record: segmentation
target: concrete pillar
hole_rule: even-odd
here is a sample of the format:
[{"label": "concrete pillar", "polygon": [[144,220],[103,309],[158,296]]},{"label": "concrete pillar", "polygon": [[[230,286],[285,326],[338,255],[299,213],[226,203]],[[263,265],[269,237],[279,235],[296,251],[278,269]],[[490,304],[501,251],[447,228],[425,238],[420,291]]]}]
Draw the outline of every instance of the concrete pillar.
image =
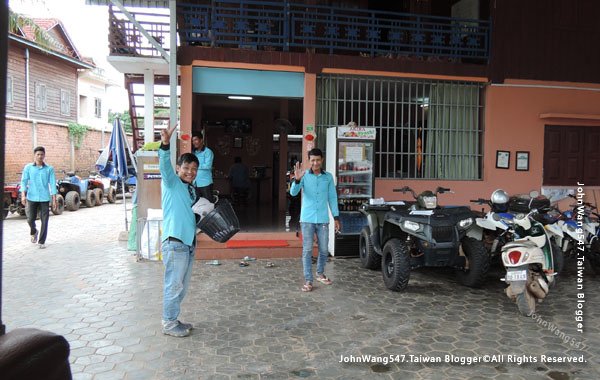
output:
[{"label": "concrete pillar", "polygon": [[144,85],[145,89],[144,94],[144,143],[154,142],[154,71],[150,69],[145,69],[144,74]]},{"label": "concrete pillar", "polygon": [[[277,132],[279,133],[279,164],[278,203],[278,209],[285,212],[287,204],[286,190],[286,173],[288,149],[288,140],[287,135],[288,131],[284,128],[279,128]],[[281,99],[280,104],[280,118],[282,119],[289,120],[289,103],[288,99]]]},{"label": "concrete pillar", "polygon": [[[305,73],[304,80],[303,118],[303,136],[306,136],[307,129],[315,131],[317,94],[316,96],[316,74],[312,73]],[[304,137],[302,140],[302,157],[299,158],[303,165],[307,162],[307,152],[319,144],[324,144],[325,142],[308,141]]]},{"label": "concrete pillar", "polygon": [[180,153],[191,152],[191,144],[192,128],[193,112],[192,101],[193,97],[192,80],[192,65],[180,66],[180,84],[181,88],[180,97],[180,130],[181,135],[187,134],[190,138],[189,140],[180,140]]}]

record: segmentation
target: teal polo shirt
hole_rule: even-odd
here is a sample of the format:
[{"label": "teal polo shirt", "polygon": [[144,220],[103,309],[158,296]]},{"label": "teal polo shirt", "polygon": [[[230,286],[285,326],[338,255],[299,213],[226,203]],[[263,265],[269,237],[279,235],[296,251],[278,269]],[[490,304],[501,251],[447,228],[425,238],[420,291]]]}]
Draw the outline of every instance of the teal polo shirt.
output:
[{"label": "teal polo shirt", "polygon": [[339,213],[336,188],[334,182],[333,176],[329,173],[322,170],[317,176],[309,168],[299,182],[293,181],[290,190],[290,194],[294,196],[298,195],[302,189],[302,204],[301,209],[300,222],[315,223],[329,223],[329,218],[328,207],[335,220],[339,218]]},{"label": "teal polo shirt", "polygon": [[21,186],[21,191],[25,191],[27,200],[34,202],[48,202],[51,200],[51,196],[57,194],[55,173],[53,167],[44,163],[43,166],[38,166],[34,163],[30,163],[25,166],[22,173]]},{"label": "teal polo shirt", "polygon": [[192,185],[182,181],[175,172],[171,163],[169,146],[162,145],[158,152],[159,158],[159,167],[161,175],[161,204],[163,212],[162,237],[161,242],[170,237],[178,239],[188,246],[193,246],[195,239],[196,231],[195,216],[192,210],[192,206],[195,199],[195,191]]},{"label": "teal polo shirt", "polygon": [[194,153],[199,161],[198,173],[194,182],[194,185],[198,187],[203,187],[208,186],[213,183],[212,171],[214,156],[214,154],[210,148],[205,146],[200,150],[195,150]]}]

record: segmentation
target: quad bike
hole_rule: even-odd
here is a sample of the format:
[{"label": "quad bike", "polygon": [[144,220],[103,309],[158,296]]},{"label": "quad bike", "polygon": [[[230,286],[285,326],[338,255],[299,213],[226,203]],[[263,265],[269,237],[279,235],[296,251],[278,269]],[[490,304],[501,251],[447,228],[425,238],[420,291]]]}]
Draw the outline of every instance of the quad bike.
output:
[{"label": "quad bike", "polygon": [[79,209],[81,201],[88,207],[92,207],[102,204],[104,196],[104,186],[101,180],[87,178],[83,179],[71,172],[66,172],[66,178],[57,182],[58,193],[65,199],[65,207],[70,211],[75,211]]},{"label": "quad bike", "polygon": [[361,232],[359,243],[359,254],[364,268],[375,269],[380,266],[382,270],[384,282],[387,288],[393,291],[403,291],[408,284],[411,270],[421,267],[455,267],[458,280],[461,284],[471,287],[481,286],[489,267],[489,257],[482,242],[466,236],[468,230],[474,223],[474,215],[468,206],[441,207],[437,206],[437,194],[450,191],[449,189],[438,187],[435,192],[425,191],[418,195],[408,186],[394,192],[411,192],[416,201],[409,205],[402,202],[394,202],[379,204],[364,203],[359,210],[367,217],[368,222]]},{"label": "quad bike", "polygon": [[101,175],[96,172],[92,172],[90,175],[90,179],[94,181],[95,186],[98,187],[97,183],[101,183],[103,187],[102,187],[106,196],[107,201],[110,203],[115,203],[116,199],[117,189],[113,185],[113,181],[109,177],[105,177]]},{"label": "quad bike", "polygon": [[[26,211],[25,206],[21,203],[21,199],[20,184],[16,183],[17,184],[9,184],[4,186],[3,205],[3,219],[6,219],[9,213],[17,213],[21,216],[26,216]],[[57,206],[50,209],[54,215],[59,215],[63,213],[65,204],[64,198],[58,193],[56,197],[57,202]]]}]

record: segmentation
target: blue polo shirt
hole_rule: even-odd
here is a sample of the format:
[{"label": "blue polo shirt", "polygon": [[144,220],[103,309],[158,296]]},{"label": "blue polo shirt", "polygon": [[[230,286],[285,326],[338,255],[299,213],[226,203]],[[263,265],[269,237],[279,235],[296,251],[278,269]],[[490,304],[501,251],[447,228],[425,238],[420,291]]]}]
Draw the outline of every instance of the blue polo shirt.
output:
[{"label": "blue polo shirt", "polygon": [[302,188],[302,205],[301,209],[300,222],[315,223],[329,223],[328,207],[332,214],[335,219],[339,218],[339,213],[336,190],[333,177],[330,173],[321,170],[320,174],[316,175],[309,168],[299,182],[293,181],[290,190],[290,195],[297,196]]},{"label": "blue polo shirt", "polygon": [[195,216],[192,210],[192,206],[195,199],[195,191],[192,185],[181,180],[174,170],[171,164],[169,146],[162,145],[158,152],[159,158],[159,167],[161,175],[161,205],[163,210],[162,241],[170,237],[178,239],[187,245],[192,246],[194,243],[196,232]]},{"label": "blue polo shirt", "polygon": [[195,154],[199,161],[199,165],[197,175],[195,180],[194,185],[198,187],[204,187],[209,185],[213,183],[212,172],[213,162],[214,158],[214,154],[210,148],[205,146],[199,150],[194,150],[193,154]]},{"label": "blue polo shirt", "polygon": [[22,173],[21,186],[21,192],[25,191],[27,200],[34,202],[49,202],[52,196],[57,194],[55,174],[53,167],[44,163],[43,166],[38,166],[34,163],[30,163],[25,166]]}]

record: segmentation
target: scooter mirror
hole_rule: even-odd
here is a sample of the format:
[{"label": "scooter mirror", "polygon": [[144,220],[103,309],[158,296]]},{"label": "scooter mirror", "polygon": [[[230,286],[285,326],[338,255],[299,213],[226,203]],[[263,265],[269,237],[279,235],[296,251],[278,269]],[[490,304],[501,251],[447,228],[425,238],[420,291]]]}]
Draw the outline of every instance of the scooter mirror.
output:
[{"label": "scooter mirror", "polygon": [[529,194],[530,197],[533,198],[537,198],[539,196],[539,192],[538,192],[534,190],[533,192],[532,190]]}]

